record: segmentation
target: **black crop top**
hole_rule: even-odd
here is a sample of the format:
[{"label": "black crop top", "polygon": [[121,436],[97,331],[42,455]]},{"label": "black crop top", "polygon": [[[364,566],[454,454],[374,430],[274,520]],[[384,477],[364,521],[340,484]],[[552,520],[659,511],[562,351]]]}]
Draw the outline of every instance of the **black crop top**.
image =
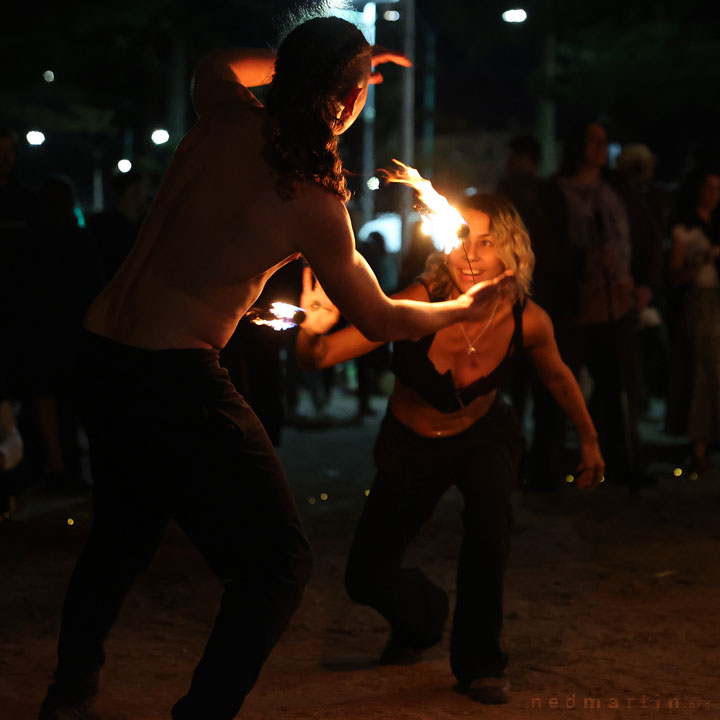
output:
[{"label": "black crop top", "polygon": [[463,388],[456,388],[451,370],[441,374],[427,355],[436,334],[427,335],[417,341],[407,340],[399,341],[394,343],[391,369],[400,382],[413,390],[424,400],[442,413],[451,413],[460,410],[478,397],[489,393],[504,384],[509,378],[515,358],[523,351],[522,316],[525,306],[525,300],[514,303],[513,310],[515,328],[506,353],[499,365],[490,373]]}]

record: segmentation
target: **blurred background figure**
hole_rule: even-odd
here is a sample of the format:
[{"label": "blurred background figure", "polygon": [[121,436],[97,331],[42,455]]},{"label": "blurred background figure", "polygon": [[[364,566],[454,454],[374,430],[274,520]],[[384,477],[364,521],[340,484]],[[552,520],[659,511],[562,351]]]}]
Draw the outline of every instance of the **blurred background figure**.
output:
[{"label": "blurred background figure", "polygon": [[0,385],[0,523],[10,518],[15,509],[15,496],[23,487],[24,483],[18,471],[18,465],[22,462],[24,451],[23,442],[16,423],[13,408],[5,393]]},{"label": "blurred background figure", "polygon": [[[381,394],[380,381],[382,374],[389,371],[390,363],[390,346],[386,344],[365,355],[359,357],[354,360],[357,374],[358,415],[374,414],[370,401],[372,394]],[[393,257],[387,250],[385,240],[381,233],[374,231],[369,234],[366,240],[358,243],[358,249],[373,270],[383,291],[388,295],[394,293],[398,287],[398,274]]]},{"label": "blurred background figure", "polygon": [[671,326],[673,354],[667,413],[667,431],[687,435],[693,444],[689,470],[698,474],[710,468],[707,445],[720,439],[720,283],[718,273],[718,260],[720,256],[720,224],[718,214],[720,199],[720,168],[694,172],[683,182],[678,199],[678,221],[672,229],[672,242],[668,262],[669,279],[679,289],[671,315]]},{"label": "blurred background figure", "polygon": [[[635,397],[637,308],[631,267],[632,253],[629,221],[623,202],[602,175],[607,161],[607,131],[600,122],[588,121],[575,124],[567,137],[561,169],[548,194],[555,199],[548,207],[548,229],[562,273],[555,273],[553,283],[559,292],[546,307],[553,320],[562,358],[578,377],[581,368],[586,368],[593,385],[589,406],[607,456],[608,477],[635,490],[641,483]],[[552,491],[564,473],[565,420],[553,405],[549,394],[539,390],[535,395],[535,433],[530,456],[530,488]]]},{"label": "blurred background figure", "polygon": [[17,182],[17,143],[14,133],[7,129],[0,129],[0,330],[2,334],[2,346],[0,350],[0,375],[14,393],[18,393],[22,362],[21,348],[24,341],[24,315],[22,301],[25,295],[24,282],[28,248],[28,229],[33,213],[35,199],[32,193]]},{"label": "blurred background figure", "polygon": [[645,144],[629,144],[624,147],[617,158],[613,184],[624,203],[628,217],[632,249],[631,269],[636,286],[637,310],[638,314],[636,391],[638,408],[644,411],[649,410],[650,396],[664,398],[667,385],[669,358],[669,347],[663,316],[664,311],[663,264],[663,234],[668,231],[666,211],[669,206],[668,194],[652,184],[657,159]]},{"label": "blurred background figure", "polygon": [[46,181],[39,195],[37,218],[30,231],[26,289],[27,325],[28,339],[24,350],[27,354],[25,383],[28,400],[28,413],[34,436],[32,463],[34,474],[43,477],[51,489],[66,492],[88,489],[81,473],[78,427],[73,398],[72,372],[84,313],[90,302],[103,287],[103,271],[95,244],[87,231],[78,225],[75,191],[70,179],[57,175]]},{"label": "blurred background figure", "polygon": [[150,198],[147,179],[138,171],[132,169],[126,173],[118,173],[113,179],[114,204],[111,208],[100,213],[91,218],[88,225],[97,245],[102,265],[105,282],[109,282],[124,261],[134,243],[143,220],[147,211]]},{"label": "blurred background figure", "polygon": [[422,222],[416,222],[412,229],[410,244],[408,249],[402,260],[398,280],[398,287],[406,287],[410,284],[425,271],[425,264],[427,259],[435,250],[431,239],[423,230]]}]

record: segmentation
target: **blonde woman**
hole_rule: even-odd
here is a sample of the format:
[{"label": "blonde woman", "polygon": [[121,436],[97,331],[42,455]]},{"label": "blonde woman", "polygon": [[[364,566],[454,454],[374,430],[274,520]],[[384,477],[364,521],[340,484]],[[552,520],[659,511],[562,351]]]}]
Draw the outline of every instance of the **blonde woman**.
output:
[{"label": "blonde woman", "polygon": [[[457,689],[482,703],[508,702],[507,655],[500,648],[503,579],[509,550],[511,515],[510,496],[516,485],[524,440],[511,408],[504,403],[499,389],[509,376],[513,362],[522,352],[530,356],[545,384],[578,428],[581,441],[580,487],[591,489],[603,480],[604,466],[595,430],[574,376],[559,356],[549,315],[528,298],[534,259],[526,229],[513,206],[497,195],[476,195],[460,209],[471,230],[462,248],[430,256],[425,274],[395,297],[433,303],[457,297],[478,282],[508,274],[493,299],[487,300],[485,316],[473,322],[456,323],[429,336],[395,343],[392,368],[397,378],[375,447],[376,478],[353,539],[346,575],[346,588],[354,601],[375,608],[390,624],[390,639],[380,658],[380,663],[402,664],[417,660],[421,651],[441,641],[449,609],[447,594],[416,569],[401,567],[404,551],[445,492],[454,483],[464,497],[464,532],[457,577],[457,596],[450,647],[452,669],[458,681]],[[298,358],[305,367],[323,368],[358,356],[378,346],[352,327],[324,336],[337,316],[319,285],[314,288],[308,270],[302,303],[310,311],[298,337]]]}]

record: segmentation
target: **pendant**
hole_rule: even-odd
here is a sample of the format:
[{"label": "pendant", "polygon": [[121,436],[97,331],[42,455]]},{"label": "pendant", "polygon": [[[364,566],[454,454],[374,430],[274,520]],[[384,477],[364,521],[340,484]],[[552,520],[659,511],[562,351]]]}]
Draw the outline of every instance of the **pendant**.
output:
[{"label": "pendant", "polygon": [[474,346],[470,346],[467,351],[467,355],[471,355],[477,352]]}]

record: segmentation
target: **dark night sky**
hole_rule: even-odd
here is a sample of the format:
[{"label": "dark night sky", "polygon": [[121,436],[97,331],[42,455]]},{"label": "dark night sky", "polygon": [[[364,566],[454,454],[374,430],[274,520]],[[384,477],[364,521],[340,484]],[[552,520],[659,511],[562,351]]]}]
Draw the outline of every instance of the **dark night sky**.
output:
[{"label": "dark night sky", "polygon": [[[422,105],[426,33],[433,32],[437,42],[437,92],[434,123],[438,134],[532,131],[542,84],[540,71],[543,40],[551,30],[557,39],[557,77],[550,91],[556,100],[559,136],[579,116],[594,115],[607,121],[613,138],[623,141],[645,141],[664,159],[667,176],[678,176],[694,146],[717,142],[720,110],[717,70],[720,65],[720,4],[703,0],[636,0],[632,3],[609,0],[578,3],[574,0],[527,0],[528,21],[519,27],[502,23],[499,14],[511,4],[493,0],[417,0],[417,102]],[[98,162],[109,172],[122,152],[130,130],[134,131],[134,154],[153,174],[162,171],[171,149],[153,147],[148,139],[149,129],[167,124],[174,69],[185,94],[194,59],[210,48],[232,45],[270,45],[277,39],[279,22],[296,3],[267,0],[211,0],[201,3],[188,0],[114,0],[105,3],[72,2],[62,7],[41,2],[26,13],[17,10],[0,31],[0,125],[12,126],[22,135],[33,126],[42,126],[49,138],[42,153],[23,149],[25,172],[36,180],[52,157],[55,163],[83,176]],[[397,106],[402,70],[390,69],[385,87],[378,91],[378,138],[393,142],[397,132]],[[379,22],[378,42],[400,48],[402,23]],[[50,67],[56,71],[56,83],[43,83],[41,73]],[[177,67],[178,42],[185,50],[185,68]],[[402,11],[402,1],[392,6]]]}]

